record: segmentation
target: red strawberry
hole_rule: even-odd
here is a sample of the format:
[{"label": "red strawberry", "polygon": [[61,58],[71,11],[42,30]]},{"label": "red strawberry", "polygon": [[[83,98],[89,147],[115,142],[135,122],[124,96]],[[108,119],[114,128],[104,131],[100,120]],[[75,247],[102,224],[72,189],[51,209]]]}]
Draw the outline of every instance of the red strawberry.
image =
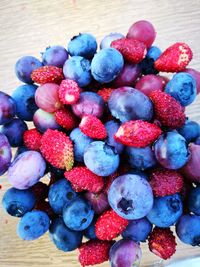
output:
[{"label": "red strawberry", "polygon": [[149,248],[151,252],[152,252],[161,258],[166,260],[167,259],[169,258],[175,253],[176,249],[176,245],[175,236],[174,236],[172,231],[168,228],[161,228],[155,227],[151,233],[148,240],[149,242]]},{"label": "red strawberry", "polygon": [[24,144],[28,149],[33,150],[39,151],[40,150],[40,146],[42,134],[35,128],[34,129],[30,129],[24,132],[23,137]]},{"label": "red strawberry", "polygon": [[87,115],[83,116],[80,124],[79,125],[80,130],[86,135],[90,137],[90,138],[99,139],[103,139],[107,137],[107,134],[106,129],[102,122],[96,117],[92,115]]},{"label": "red strawberry", "polygon": [[81,245],[79,248],[79,261],[82,266],[94,265],[102,263],[109,260],[109,251],[114,242],[107,241],[93,240],[89,240]]},{"label": "red strawberry", "polygon": [[109,210],[109,211],[104,212],[98,219],[95,226],[95,230],[97,238],[101,240],[111,240],[115,238],[122,233],[127,226],[129,221],[121,217],[115,212],[113,210]]},{"label": "red strawberry", "polygon": [[59,84],[64,78],[62,70],[62,68],[59,68],[55,66],[43,66],[33,71],[31,75],[32,80],[36,83],[40,84],[51,83],[55,83]]},{"label": "red strawberry", "polygon": [[181,174],[174,170],[170,170],[162,168],[160,168],[153,171],[150,177],[150,184],[153,190],[154,195],[157,197],[161,197],[174,194],[179,192],[182,190],[183,186],[183,178]]},{"label": "red strawberry", "polygon": [[55,112],[55,119],[58,124],[67,130],[70,130],[76,127],[77,125],[77,120],[74,114],[70,111],[66,109],[62,109]]},{"label": "red strawberry", "polygon": [[159,71],[166,72],[179,72],[184,70],[191,60],[193,56],[193,54],[190,48],[187,44],[183,43],[175,43],[164,51],[156,61],[154,64],[155,68]]},{"label": "red strawberry", "polygon": [[43,135],[41,139],[41,145],[40,150],[45,159],[51,164],[55,167],[57,168],[69,170],[73,167],[74,160],[73,151],[73,145],[69,137],[67,136],[63,133],[57,130],[54,130],[48,129]]},{"label": "red strawberry", "polygon": [[140,120],[137,120],[133,121],[129,121],[122,124],[115,135],[115,140],[127,146],[140,147],[144,147],[151,144],[152,143],[158,138],[161,133],[161,130],[157,125],[149,123],[145,121]]},{"label": "red strawberry", "polygon": [[105,88],[101,89],[97,92],[99,96],[100,95],[103,99],[105,103],[106,102],[107,103],[110,96],[115,89],[111,88]]},{"label": "red strawberry", "polygon": [[102,177],[97,175],[92,172],[86,167],[74,167],[73,169],[67,172],[65,172],[65,176],[67,180],[68,180],[74,185],[81,189],[90,191],[91,192],[96,193],[100,191],[103,187],[104,185],[104,181]]},{"label": "red strawberry", "polygon": [[185,123],[185,116],[183,107],[182,107],[178,101],[177,101],[171,96],[164,92],[158,91],[153,91],[149,96],[151,99],[153,103],[154,107],[155,119],[157,119],[164,126],[169,127],[174,129],[179,128]]},{"label": "red strawberry", "polygon": [[147,51],[144,43],[138,40],[129,38],[123,38],[116,40],[111,43],[111,47],[115,48],[116,49],[123,55],[124,59],[130,62],[135,64],[141,62],[145,56]]},{"label": "red strawberry", "polygon": [[61,82],[59,90],[59,95],[60,101],[64,104],[69,104],[69,105],[73,104],[77,102],[80,96],[81,89],[75,81],[68,79],[66,79]]},{"label": "red strawberry", "polygon": [[71,185],[73,190],[78,193],[83,192],[81,191],[85,191],[76,185],[74,184],[73,184]]}]

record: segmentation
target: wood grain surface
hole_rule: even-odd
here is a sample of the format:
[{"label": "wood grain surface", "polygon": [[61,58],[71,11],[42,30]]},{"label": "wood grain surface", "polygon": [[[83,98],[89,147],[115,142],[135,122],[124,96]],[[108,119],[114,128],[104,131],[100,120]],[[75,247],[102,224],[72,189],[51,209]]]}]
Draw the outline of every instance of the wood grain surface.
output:
[{"label": "wood grain surface", "polygon": [[[103,0],[99,1],[93,0],[70,0],[0,0],[0,6],[0,89],[7,93],[12,93],[13,89],[20,84],[14,73],[14,66],[17,59],[24,55],[33,55],[40,58],[40,52],[44,51],[45,47],[55,44],[66,45],[69,39],[80,32],[90,32],[95,35],[99,42],[106,34],[117,31],[125,34],[132,23],[141,19],[146,19],[152,21],[156,28],[157,32],[156,44],[164,49],[176,41],[183,41],[188,43],[191,47],[194,53],[194,58],[190,66],[200,70],[200,0],[146,0],[142,1],[138,0]],[[18,219],[10,217],[0,208],[0,267],[30,267],[28,266],[36,267],[46,266],[57,267],[73,267],[80,266],[77,260],[77,252],[67,253],[63,253],[57,250],[49,240],[48,234],[33,242],[25,242],[20,240],[16,235],[16,226]],[[182,244],[178,244],[177,253],[174,258],[194,255],[200,253],[199,249],[191,248]],[[187,109],[187,113],[191,118],[200,122],[200,96],[198,96],[196,101]],[[159,262],[159,258],[148,252],[147,245],[142,245],[143,253],[142,267],[147,266],[155,262]],[[0,191],[0,198],[9,186],[5,176],[0,178],[0,183],[3,187]],[[106,267],[110,264],[106,263],[98,266]]]}]

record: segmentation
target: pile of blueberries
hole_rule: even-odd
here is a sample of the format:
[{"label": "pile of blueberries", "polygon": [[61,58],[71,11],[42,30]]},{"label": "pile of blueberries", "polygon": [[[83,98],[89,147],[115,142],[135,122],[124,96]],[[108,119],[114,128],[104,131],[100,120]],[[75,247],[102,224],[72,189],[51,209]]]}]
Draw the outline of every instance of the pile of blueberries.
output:
[{"label": "pile of blueberries", "polygon": [[[200,127],[198,123],[187,118],[184,125],[177,129],[166,128],[154,116],[153,105],[149,97],[150,93],[156,90],[163,91],[173,97],[184,107],[192,103],[200,90],[200,73],[194,69],[188,68],[181,72],[176,74],[170,79],[160,74],[153,63],[163,54],[158,47],[152,45],[157,35],[152,24],[146,21],[140,21],[133,24],[129,30],[127,37],[143,41],[146,47],[146,52],[141,62],[133,63],[129,61],[116,49],[111,47],[111,42],[125,37],[120,33],[111,33],[103,38],[98,52],[96,39],[90,34],[82,33],[72,38],[68,44],[67,49],[59,45],[48,47],[42,54],[41,60],[31,56],[24,56],[17,61],[15,68],[17,78],[24,83],[16,88],[10,96],[0,91],[0,175],[7,173],[9,181],[13,187],[7,190],[3,196],[2,203],[5,210],[12,216],[21,217],[16,232],[23,240],[33,240],[38,238],[48,231],[51,239],[58,249],[65,251],[71,251],[81,247],[83,236],[90,240],[97,240],[95,225],[101,215],[108,210],[113,210],[120,216],[128,220],[128,227],[121,233],[123,239],[113,245],[108,256],[112,267],[122,267],[138,266],[141,258],[140,248],[137,244],[147,241],[154,228],[165,229],[175,225],[177,234],[181,241],[192,246],[200,245]],[[86,166],[89,170],[103,178],[107,188],[95,193],[74,188],[64,176],[65,169],[59,169],[49,163],[40,150],[35,151],[28,148],[24,142],[24,135],[28,130],[27,122],[32,122],[41,135],[49,129],[58,130],[68,135],[73,143],[74,157],[74,166]],[[34,84],[31,73],[44,66],[55,66],[62,69],[64,78],[75,81],[81,89],[80,97],[76,103],[68,107],[79,122],[84,115],[92,115],[100,119],[107,131],[107,137],[102,140],[95,140],[83,133],[77,125],[72,129],[63,129],[56,120],[52,104],[55,99],[55,90],[49,90],[46,96],[39,92],[40,85]],[[162,133],[156,142],[145,147],[136,147],[128,146],[116,141],[115,134],[121,125],[132,120],[141,120],[154,123],[162,129]],[[153,185],[150,181],[159,168],[175,171],[184,178],[180,189],[176,193],[163,196],[154,195]],[[150,245],[150,250],[164,259],[165,243],[163,249],[152,247],[152,235]],[[81,262],[83,266],[102,262],[98,254],[91,259]],[[38,181],[47,174],[50,182]],[[12,155],[11,147],[17,147],[16,154]],[[47,91],[54,83],[46,83]],[[35,101],[36,92],[40,100]],[[110,226],[111,233],[114,226]],[[58,103],[57,110],[61,107]],[[155,237],[154,243],[158,242]]]}]

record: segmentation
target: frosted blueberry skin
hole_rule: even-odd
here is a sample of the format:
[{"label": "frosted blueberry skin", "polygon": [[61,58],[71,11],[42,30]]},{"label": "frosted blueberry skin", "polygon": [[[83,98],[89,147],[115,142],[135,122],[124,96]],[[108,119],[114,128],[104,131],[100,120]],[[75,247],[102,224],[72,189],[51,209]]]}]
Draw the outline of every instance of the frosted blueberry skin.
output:
[{"label": "frosted blueberry skin", "polygon": [[107,48],[100,50],[93,58],[91,64],[91,72],[94,79],[103,84],[104,83],[108,83],[114,80],[120,72],[122,70],[124,63],[123,57],[120,52],[113,48]]},{"label": "frosted blueberry skin", "polygon": [[158,197],[154,198],[154,204],[152,209],[147,215],[147,219],[153,224],[159,227],[163,227],[163,228],[171,226],[178,221],[178,220],[182,214],[183,210],[183,206],[181,198],[179,194],[175,194],[173,195],[162,197]]},{"label": "frosted blueberry skin", "polygon": [[109,258],[111,266],[112,267],[129,267],[134,266],[136,267],[140,265],[141,258],[142,256],[142,252],[140,247],[138,243],[134,242],[133,240],[127,239],[123,239],[118,241],[111,247],[109,254]]},{"label": "frosted blueberry skin", "polygon": [[35,94],[37,87],[36,85],[32,85],[28,84],[26,85],[22,85],[17,87],[14,91],[12,95],[12,97],[14,100],[16,105],[17,111],[17,116],[21,119],[27,121],[32,121],[34,113],[38,108],[35,102]]},{"label": "frosted blueberry skin", "polygon": [[122,87],[113,91],[108,101],[108,105],[112,116],[118,119],[122,122],[125,122],[131,120],[137,120],[139,119],[149,121],[152,119],[153,115],[153,107],[152,103],[148,97],[138,90],[131,87]]},{"label": "frosted blueberry skin", "polygon": [[177,129],[180,134],[185,138],[188,143],[189,143],[196,140],[200,135],[200,127],[198,123],[194,121],[190,121],[189,118],[181,128]]},{"label": "frosted blueberry skin", "polygon": [[83,233],[86,238],[91,240],[92,239],[97,239],[97,237],[95,231],[95,225],[97,220],[95,217],[92,222],[88,227],[89,228],[86,228],[83,232]]},{"label": "frosted blueberry skin", "polygon": [[11,164],[8,170],[8,175],[7,173],[8,180],[11,184],[14,187],[18,189],[27,189],[38,182],[40,178],[44,175],[46,168],[46,163],[45,161],[39,152],[33,151],[28,151],[19,155]]},{"label": "frosted blueberry skin", "polygon": [[119,165],[120,160],[119,156],[112,147],[101,141],[97,141],[90,143],[86,150],[85,149],[84,158],[84,162],[88,169],[89,169],[94,173],[100,176],[107,176],[113,174],[117,169]]},{"label": "frosted blueberry skin", "polygon": [[52,113],[47,112],[41,109],[38,109],[35,113],[33,117],[33,122],[38,131],[42,132],[42,133],[46,131],[48,129],[61,129],[60,125],[58,125],[55,119],[55,115]]},{"label": "frosted blueberry skin", "polygon": [[63,219],[66,226],[72,230],[79,231],[85,230],[91,223],[93,219],[94,215],[94,212],[91,205],[88,201],[84,199],[79,197],[80,198],[76,198],[68,204],[65,205],[63,209]]},{"label": "frosted blueberry skin", "polygon": [[115,140],[114,136],[120,126],[120,124],[119,123],[112,120],[109,121],[105,123],[105,127],[107,132],[107,137],[105,141],[108,145],[114,148],[118,154],[121,154],[122,153],[124,149],[124,145],[119,143],[120,142],[115,141]]},{"label": "frosted blueberry skin", "polygon": [[50,220],[48,216],[45,212],[41,211],[39,211],[33,210],[35,211],[28,212],[22,217],[18,224],[17,229],[17,233],[20,238],[24,240],[33,240],[37,239],[47,232],[47,231],[49,228],[50,224]]},{"label": "frosted blueberry skin", "polygon": [[170,131],[172,132],[167,132],[161,135],[155,143],[154,146],[154,150],[157,161],[164,167],[170,169],[174,169],[174,170],[178,169],[182,167],[187,163],[190,158],[190,153],[188,149],[186,141],[184,137],[176,132],[177,131]]},{"label": "frosted blueberry skin", "polygon": [[146,170],[146,169],[154,167],[157,163],[157,161],[154,153],[150,146],[146,146],[148,147],[140,148],[130,147],[126,147],[126,152],[130,166],[133,168],[135,168],[141,170]]},{"label": "frosted blueberry skin", "polygon": [[9,122],[5,124],[0,128],[0,132],[6,135],[11,146],[14,147],[22,146],[23,144],[23,135],[26,130],[28,130],[27,124],[22,120],[17,118],[15,118]]},{"label": "frosted blueberry skin", "polygon": [[122,237],[125,238],[131,239],[136,242],[145,242],[148,237],[148,236],[152,229],[152,224],[145,218],[141,218],[141,219],[129,221],[129,223],[127,227],[122,233]]},{"label": "frosted blueberry skin", "polygon": [[49,203],[51,207],[56,214],[62,214],[63,208],[66,204],[68,204],[74,199],[77,197],[77,193],[73,190],[70,183],[64,178],[64,179],[59,180],[50,186],[48,196]]},{"label": "frosted blueberry skin", "polygon": [[182,215],[181,217],[176,225],[176,232],[179,238],[183,243],[188,244],[194,246],[199,246],[200,244],[200,216],[194,215],[192,214]]},{"label": "frosted blueberry skin", "polygon": [[72,107],[73,113],[77,116],[81,118],[85,115],[93,115],[99,118],[102,117],[104,110],[104,102],[101,96],[100,97],[97,93],[91,92],[82,92],[80,95],[80,97],[77,103],[73,104]]},{"label": "frosted blueberry skin", "polygon": [[155,46],[151,46],[148,50],[146,56],[147,57],[153,59],[155,61],[159,58],[162,52],[159,47]]},{"label": "frosted blueberry skin", "polygon": [[12,157],[12,153],[10,145],[7,138],[4,134],[0,133],[0,175],[3,175],[8,169],[10,165]]},{"label": "frosted blueberry skin", "polygon": [[190,212],[192,212],[196,215],[200,215],[200,186],[196,186],[198,187],[193,188],[189,194],[188,201],[188,205]]},{"label": "frosted blueberry skin", "polygon": [[90,68],[91,70],[90,61],[80,56],[74,56],[66,60],[66,61],[63,67],[63,71],[65,78],[73,80],[77,82],[80,87],[83,87],[88,86],[92,79]]},{"label": "frosted blueberry skin", "polygon": [[19,190],[15,188],[9,188],[5,193],[2,199],[2,205],[6,212],[12,216],[18,217],[22,217],[26,212],[30,211],[34,208],[36,201],[35,195],[34,195],[32,191],[28,189],[24,190]]},{"label": "frosted blueberry skin", "polygon": [[93,57],[96,52],[97,48],[97,44],[96,39],[93,35],[86,33],[81,33],[78,35],[73,37],[69,43],[68,46],[68,51],[71,56],[81,56],[89,59]]},{"label": "frosted blueberry skin", "polygon": [[91,142],[94,140],[87,136],[83,133],[81,131],[79,128],[74,128],[70,134],[70,138],[73,142],[74,150],[74,156],[75,160],[79,162],[83,162],[83,156],[86,149]]},{"label": "frosted blueberry skin", "polygon": [[197,94],[196,82],[194,78],[189,74],[184,72],[180,72],[176,74],[175,74],[172,79],[168,82],[165,88],[165,92],[169,94],[173,97],[183,106],[187,106],[191,104],[195,99]]},{"label": "frosted blueberry skin", "polygon": [[126,174],[121,176],[120,176],[113,181],[108,192],[108,200],[110,205],[115,212],[120,216],[126,219],[131,220],[139,219],[145,217],[149,213],[153,206],[153,195],[151,187],[145,178],[139,175],[135,174]]},{"label": "frosted blueberry skin", "polygon": [[61,250],[65,252],[72,251],[78,248],[81,243],[83,235],[81,231],[75,231],[71,230],[66,226],[61,217],[60,217],[58,218],[57,218],[52,222],[50,227],[49,230],[49,235],[51,240],[59,250]]},{"label": "frosted blueberry skin", "polygon": [[16,105],[14,99],[8,95],[3,92],[0,91],[0,125],[2,125],[9,122],[15,116],[16,112]]},{"label": "frosted blueberry skin", "polygon": [[25,83],[32,84],[33,82],[31,78],[31,74],[33,71],[34,70],[39,68],[42,67],[42,63],[36,58],[32,56],[25,56],[21,58],[16,62],[15,69],[15,71],[17,78],[21,81]]},{"label": "frosted blueberry skin", "polygon": [[59,67],[62,68],[65,62],[68,58],[68,53],[66,49],[63,46],[57,45],[53,46],[51,46],[46,48],[45,52],[42,53],[42,61],[44,65],[47,65]]},{"label": "frosted blueberry skin", "polygon": [[119,33],[110,33],[109,35],[105,36],[102,40],[100,44],[100,49],[109,48],[110,48],[112,41],[114,41],[125,37],[123,34]]}]

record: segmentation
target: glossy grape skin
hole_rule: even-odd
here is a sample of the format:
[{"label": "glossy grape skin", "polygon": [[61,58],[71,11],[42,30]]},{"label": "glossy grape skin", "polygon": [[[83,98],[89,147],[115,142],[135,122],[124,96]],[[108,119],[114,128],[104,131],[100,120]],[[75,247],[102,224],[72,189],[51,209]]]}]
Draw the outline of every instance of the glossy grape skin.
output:
[{"label": "glossy grape skin", "polygon": [[155,155],[158,162],[164,167],[170,169],[175,169],[173,170],[179,169],[185,165],[188,161],[190,157],[190,154],[187,145],[186,140],[179,134],[175,131],[170,131],[161,135],[155,143],[154,146]]},{"label": "glossy grape skin", "polygon": [[163,91],[165,84],[163,81],[163,79],[159,76],[151,74],[143,76],[137,81],[137,82],[135,86],[136,90],[137,89],[146,95],[149,96],[150,93],[156,90]]},{"label": "glossy grape skin", "polygon": [[0,133],[0,175],[3,175],[8,169],[10,165],[12,156],[11,148],[7,138],[4,134]]},{"label": "glossy grape skin", "polygon": [[133,38],[139,40],[144,43],[147,47],[150,47],[154,41],[156,37],[156,32],[153,25],[148,21],[142,20],[134,23],[130,28],[127,34],[128,39],[129,38]]},{"label": "glossy grape skin", "polygon": [[140,247],[138,243],[134,242],[133,240],[127,239],[123,239],[118,241],[111,247],[109,255],[109,259],[110,261],[111,267],[130,267],[134,266],[136,267],[140,265],[141,258],[142,256],[142,252]]},{"label": "glossy grape skin", "polygon": [[44,110],[44,111],[52,113],[56,111],[62,107],[62,103],[60,101],[58,94],[59,87],[57,84],[51,83],[47,83],[38,87],[35,94],[35,101],[38,107]]},{"label": "glossy grape skin", "polygon": [[102,192],[98,193],[93,193],[88,191],[88,192],[85,193],[85,198],[90,202],[95,213],[96,214],[101,214],[109,208],[108,198],[107,197],[106,193]]},{"label": "glossy grape skin", "polygon": [[120,39],[124,37],[124,35],[120,33],[110,33],[109,35],[105,36],[102,40],[100,44],[100,49],[109,48],[112,42],[112,41]]},{"label": "glossy grape skin", "polygon": [[38,131],[42,132],[42,133],[46,131],[48,129],[60,129],[60,127],[57,123],[55,119],[55,115],[52,113],[47,112],[41,109],[38,109],[35,113],[33,117],[33,122]]},{"label": "glossy grape skin", "polygon": [[3,92],[0,91],[0,125],[2,125],[9,122],[15,115],[16,113],[16,105],[13,99],[8,95]]},{"label": "glossy grape skin", "polygon": [[65,62],[68,58],[68,53],[66,49],[63,46],[57,45],[54,46],[51,46],[46,48],[46,49],[42,54],[42,61],[44,65],[48,65],[53,66],[51,65],[62,68]]}]

